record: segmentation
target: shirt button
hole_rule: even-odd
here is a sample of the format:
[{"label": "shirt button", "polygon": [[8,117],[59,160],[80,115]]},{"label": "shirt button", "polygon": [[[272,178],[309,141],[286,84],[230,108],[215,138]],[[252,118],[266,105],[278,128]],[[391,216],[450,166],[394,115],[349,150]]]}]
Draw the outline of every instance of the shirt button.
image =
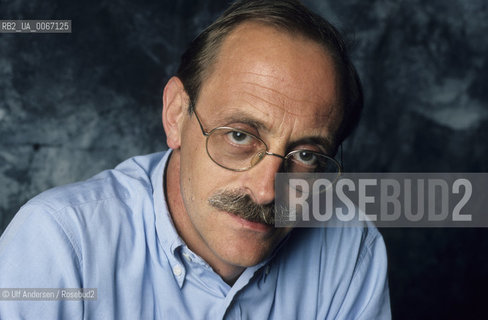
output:
[{"label": "shirt button", "polygon": [[181,276],[181,275],[183,271],[181,266],[180,265],[176,265],[173,267],[173,271],[174,275],[178,277]]}]

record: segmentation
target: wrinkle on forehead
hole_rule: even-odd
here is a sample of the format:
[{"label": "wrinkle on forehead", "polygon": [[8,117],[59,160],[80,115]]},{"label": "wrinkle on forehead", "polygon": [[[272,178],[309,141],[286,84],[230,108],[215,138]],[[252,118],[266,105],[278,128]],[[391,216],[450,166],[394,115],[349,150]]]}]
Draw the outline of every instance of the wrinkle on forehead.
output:
[{"label": "wrinkle on forehead", "polygon": [[[335,99],[331,102],[324,97],[311,90],[307,90],[307,97],[299,94],[304,91],[293,84],[285,84],[277,77],[271,75],[272,81],[259,81],[262,80],[268,80],[268,75],[261,75],[257,80],[253,79],[249,80],[237,74],[235,79],[239,79],[236,86],[230,88],[234,97],[239,95],[249,108],[255,109],[258,115],[262,117],[285,120],[286,118],[301,119],[308,122],[311,128],[327,126],[328,122],[335,119],[341,108],[335,104]],[[246,73],[249,75],[255,75],[255,73]],[[295,97],[294,92],[299,92]]]},{"label": "wrinkle on forehead", "polygon": [[315,103],[314,98],[318,99],[315,101],[324,100],[324,98],[318,94],[314,92],[315,93],[310,94],[310,100],[306,99],[297,99],[278,90],[271,88],[267,86],[258,84],[257,81],[261,80],[264,82],[269,82],[270,80],[280,82],[289,89],[299,90],[301,86],[294,85],[291,83],[284,84],[285,79],[283,76],[279,77],[271,74],[260,72],[242,71],[244,72],[240,72],[242,75],[247,76],[255,77],[256,82],[250,81],[240,81],[243,83],[252,86],[256,86],[262,88],[271,92],[277,93],[285,97],[290,100],[297,102],[297,103],[302,102]]},{"label": "wrinkle on forehead", "polygon": [[[265,91],[266,95],[274,95],[274,99],[277,99],[281,101],[281,103],[276,103],[264,98],[260,95],[252,93],[248,91],[243,93],[257,99],[261,100],[264,102],[272,105],[291,115],[305,117],[317,116],[317,114],[311,114],[309,115],[301,113],[294,113],[292,108],[285,108],[284,105],[294,105],[298,107],[301,105],[310,104],[310,105],[315,104],[318,102],[311,99],[302,99],[296,98],[281,91],[276,89],[273,89],[267,86],[258,84],[254,82],[248,81],[243,81],[242,83],[249,86],[258,88],[261,90]],[[329,116],[335,106],[324,101],[324,109],[329,109],[329,113],[323,116]],[[320,98],[320,96],[315,94],[316,98]]]},{"label": "wrinkle on forehead", "polygon": [[[283,103],[273,102],[265,98],[261,95],[256,94],[249,92],[241,92],[244,96],[248,96],[255,100],[259,100],[268,105],[275,107],[280,110],[287,115],[296,117],[305,118],[313,117],[316,118],[330,118],[335,110],[338,109],[336,105],[324,105],[320,113],[304,113],[298,108],[302,105],[308,103],[313,103],[312,101],[303,99],[295,99],[290,96],[283,94],[276,90],[271,89],[260,86],[262,89],[267,90],[273,93],[277,94],[281,94],[289,102]],[[290,105],[289,101],[293,102],[294,108],[288,108],[284,105]],[[248,103],[252,106],[254,104]]]}]

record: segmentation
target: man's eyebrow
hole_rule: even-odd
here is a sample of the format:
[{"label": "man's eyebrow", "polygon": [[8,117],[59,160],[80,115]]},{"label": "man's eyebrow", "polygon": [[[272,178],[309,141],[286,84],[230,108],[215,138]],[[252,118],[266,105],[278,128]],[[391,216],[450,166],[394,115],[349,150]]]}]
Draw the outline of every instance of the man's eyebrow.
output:
[{"label": "man's eyebrow", "polygon": [[[219,126],[224,126],[229,125],[235,123],[242,123],[250,126],[258,130],[266,132],[270,129],[261,121],[244,112],[238,112],[231,115],[225,117],[218,122],[220,122]],[[332,142],[331,138],[318,136],[312,136],[308,137],[304,137],[292,142],[287,148],[288,151],[296,150],[297,147],[301,145],[307,144],[319,146],[322,148],[324,153],[328,155],[332,155],[335,151],[334,147],[334,143]]]},{"label": "man's eyebrow", "polygon": [[250,126],[258,130],[269,131],[269,130],[265,124],[261,121],[252,117],[247,114],[243,113],[236,113],[238,114],[233,114],[222,119],[222,126],[223,126],[235,123],[242,123]]},{"label": "man's eyebrow", "polygon": [[287,148],[288,152],[290,152],[297,149],[298,146],[306,144],[319,146],[322,147],[324,153],[328,155],[333,156],[335,152],[335,150],[333,147],[334,144],[332,142],[329,138],[316,136],[310,136],[312,137],[307,137],[299,139],[291,143]]}]

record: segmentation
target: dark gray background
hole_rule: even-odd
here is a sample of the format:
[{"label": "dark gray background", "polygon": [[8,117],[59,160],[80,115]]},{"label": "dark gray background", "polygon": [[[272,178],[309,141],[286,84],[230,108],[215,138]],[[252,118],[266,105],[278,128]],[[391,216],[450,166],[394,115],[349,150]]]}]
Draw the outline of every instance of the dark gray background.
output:
[{"label": "dark gray background", "polygon": [[[0,231],[4,229],[19,207],[27,200],[45,189],[86,178],[131,156],[166,149],[160,118],[162,86],[176,68],[179,56],[187,43],[225,7],[228,1],[161,1],[150,0],[134,2],[115,0],[64,1],[58,0],[38,1],[0,0],[0,19],[72,19],[73,34],[0,34],[0,217]],[[488,12],[486,0],[383,1],[379,0],[314,1],[306,0],[306,4],[336,24],[351,39],[353,58],[362,77],[366,94],[366,108],[360,128],[344,146],[345,167],[347,171],[387,172],[488,172],[488,87]],[[488,283],[488,229],[382,229],[388,249],[392,306],[394,319],[486,319],[486,290]]]}]

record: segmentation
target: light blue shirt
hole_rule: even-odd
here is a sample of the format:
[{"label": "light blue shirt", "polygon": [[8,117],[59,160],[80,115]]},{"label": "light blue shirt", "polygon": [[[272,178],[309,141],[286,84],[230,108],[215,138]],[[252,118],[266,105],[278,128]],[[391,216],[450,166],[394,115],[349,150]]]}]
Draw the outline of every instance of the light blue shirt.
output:
[{"label": "light blue shirt", "polygon": [[246,269],[232,287],[225,283],[205,261],[191,251],[177,234],[168,211],[163,189],[164,171],[170,152],[130,158],[112,170],[105,171],[86,181],[50,190],[34,198],[22,207],[0,239],[0,288],[97,288],[97,299],[93,301],[8,301],[0,299],[0,319],[229,319],[390,319],[386,250],[381,236],[375,227],[295,229],[274,256],[255,266]]}]

